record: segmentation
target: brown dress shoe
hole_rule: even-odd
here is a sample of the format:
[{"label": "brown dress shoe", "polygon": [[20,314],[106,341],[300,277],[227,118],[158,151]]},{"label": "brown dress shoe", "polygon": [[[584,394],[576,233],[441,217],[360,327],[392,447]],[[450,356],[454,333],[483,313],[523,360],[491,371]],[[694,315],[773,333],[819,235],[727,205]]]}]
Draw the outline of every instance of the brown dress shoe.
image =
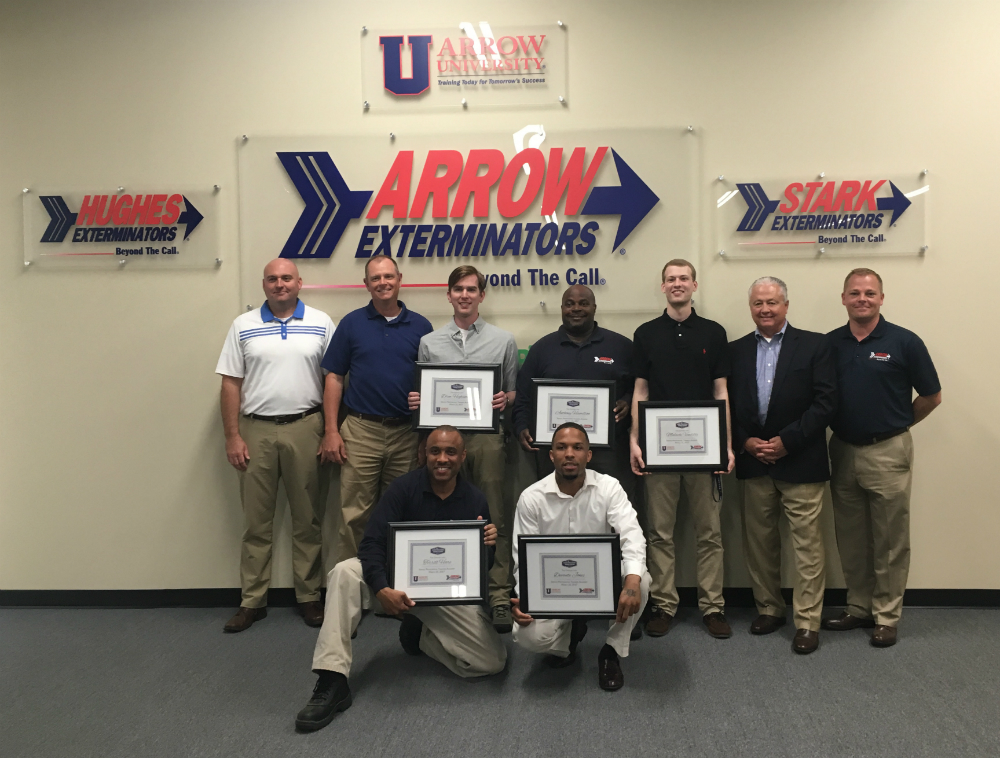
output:
[{"label": "brown dress shoe", "polygon": [[751,634],[758,635],[765,635],[770,634],[785,625],[786,621],[785,617],[778,617],[761,613],[752,623],[750,627]]},{"label": "brown dress shoe", "polygon": [[873,619],[865,619],[853,616],[845,611],[839,617],[824,619],[821,623],[821,628],[833,631],[845,631],[860,628],[873,628],[875,624]]},{"label": "brown dress shoe", "polygon": [[599,657],[598,661],[599,675],[599,685],[601,689],[609,691],[614,691],[622,688],[624,681],[622,670],[621,672],[619,657],[615,654],[604,657]]},{"label": "brown dress shoe", "polygon": [[224,631],[228,633],[240,632],[249,628],[254,622],[267,617],[267,607],[255,608],[240,607],[236,614],[225,624]]},{"label": "brown dress shoe", "polygon": [[732,635],[732,631],[730,626],[723,613],[719,612],[714,612],[704,616],[703,621],[710,635],[718,639],[729,639]]},{"label": "brown dress shoe", "polygon": [[897,641],[897,628],[884,625],[875,625],[870,644],[876,647],[889,647],[895,645]]},{"label": "brown dress shoe", "polygon": [[311,602],[299,603],[299,607],[304,621],[306,625],[314,628],[321,627],[324,619],[324,609],[322,604],[317,601],[309,601]]},{"label": "brown dress shoe", "polygon": [[802,629],[798,629],[793,640],[792,647],[793,651],[800,654],[806,654],[814,652],[818,647],[819,636],[817,631]]},{"label": "brown dress shoe", "polygon": [[652,637],[658,637],[666,635],[670,629],[671,624],[674,617],[657,607],[653,607],[649,619],[645,625],[646,634]]}]

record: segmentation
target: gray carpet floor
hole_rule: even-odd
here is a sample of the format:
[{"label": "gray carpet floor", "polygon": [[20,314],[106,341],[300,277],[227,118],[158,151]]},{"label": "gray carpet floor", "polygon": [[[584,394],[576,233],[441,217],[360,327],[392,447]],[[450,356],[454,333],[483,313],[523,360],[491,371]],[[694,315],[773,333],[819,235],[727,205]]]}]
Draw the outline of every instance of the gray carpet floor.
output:
[{"label": "gray carpet floor", "polygon": [[0,608],[0,757],[82,756],[113,758],[212,756],[651,756],[1000,756],[1000,610],[906,609],[898,646],[880,651],[868,646],[866,632],[822,633],[820,650],[805,658],[791,653],[791,625],[768,637],[752,637],[747,630],[754,613],[743,608],[729,612],[735,637],[723,642],[707,636],[694,609],[683,610],[669,636],[636,642],[624,664],[626,687],[615,694],[598,690],[596,656],[603,641],[602,624],[592,622],[578,662],[565,670],[551,670],[507,641],[510,654],[505,672],[482,680],[462,681],[426,657],[410,658],[399,648],[396,621],[367,616],[359,629],[351,682],[355,704],[320,733],[296,734],[293,717],[310,696],[315,677],[309,670],[316,631],[305,627],[291,608],[274,608],[268,618],[237,636],[222,634],[227,609],[90,610]]}]

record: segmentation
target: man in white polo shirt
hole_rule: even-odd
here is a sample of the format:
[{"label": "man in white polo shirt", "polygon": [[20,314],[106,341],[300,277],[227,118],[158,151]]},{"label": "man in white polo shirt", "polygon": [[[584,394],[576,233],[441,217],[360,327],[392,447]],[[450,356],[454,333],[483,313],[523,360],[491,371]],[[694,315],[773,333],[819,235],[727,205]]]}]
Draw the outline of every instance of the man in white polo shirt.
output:
[{"label": "man in white polo shirt", "polygon": [[318,452],[325,428],[322,407],[324,372],[319,364],[334,333],[335,325],[327,314],[307,306],[298,299],[302,281],[295,263],[279,257],[264,268],[263,286],[266,303],[234,319],[215,372],[222,376],[221,405],[228,461],[238,471],[245,524],[241,554],[241,607],[223,628],[227,632],[241,632],[266,615],[267,591],[270,583],[273,527],[279,478],[284,481],[292,522],[294,590],[306,625],[322,626],[321,581],[321,520],[330,478],[321,468]]}]

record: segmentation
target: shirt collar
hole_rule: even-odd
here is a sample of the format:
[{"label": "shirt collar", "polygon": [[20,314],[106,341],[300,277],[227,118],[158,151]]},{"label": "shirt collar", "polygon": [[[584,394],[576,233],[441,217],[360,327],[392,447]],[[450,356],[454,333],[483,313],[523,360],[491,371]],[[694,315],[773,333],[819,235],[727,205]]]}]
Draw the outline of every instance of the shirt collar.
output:
[{"label": "shirt collar", "polygon": [[604,330],[600,328],[595,319],[594,325],[594,329],[590,336],[586,341],[578,343],[572,340],[566,331],[565,326],[560,326],[557,333],[560,335],[562,344],[569,343],[581,347],[592,343],[604,341]]},{"label": "shirt collar", "polygon": [[[776,338],[782,338],[788,326],[787,318],[782,327],[776,334],[772,336],[772,340]],[[758,342],[763,339],[767,340],[761,333],[759,329],[755,329],[754,333],[758,341]]]},{"label": "shirt collar", "polygon": [[694,307],[692,306],[691,313],[688,318],[683,321],[676,321],[669,316],[667,309],[664,308],[663,317],[674,325],[687,327],[688,328],[692,328],[698,316]]},{"label": "shirt collar", "polygon": [[[888,328],[888,323],[884,317],[880,314],[878,323],[874,329],[864,339],[860,340],[861,343],[884,336]],[[858,341],[851,331],[850,321],[841,328],[841,337],[858,343]]]},{"label": "shirt collar", "polygon": [[[556,482],[556,474],[554,472],[542,480],[542,489],[544,493],[551,493],[565,499],[572,499],[570,496],[560,490]],[[596,486],[596,472],[590,469],[585,469],[585,479],[583,487],[578,491],[577,496],[587,488]]]},{"label": "shirt collar", "polygon": [[[400,313],[393,319],[393,323],[400,323],[408,321],[408,311],[404,302],[400,300],[398,303],[401,309]],[[365,306],[366,314],[368,319],[375,319],[380,318],[385,319],[385,317],[376,310],[372,300]]]},{"label": "shirt collar", "polygon": [[[476,321],[471,324],[468,330],[479,334],[482,330],[484,322],[481,315],[479,315]],[[462,329],[458,326],[453,317],[452,321],[450,322],[451,332],[454,336]]]},{"label": "shirt collar", "polygon": [[[267,302],[265,301],[260,310],[261,319],[264,324],[272,321],[279,320],[272,312]],[[304,318],[304,311],[305,307],[303,302],[299,299],[297,301],[296,306],[291,318],[295,318],[300,319]]]}]

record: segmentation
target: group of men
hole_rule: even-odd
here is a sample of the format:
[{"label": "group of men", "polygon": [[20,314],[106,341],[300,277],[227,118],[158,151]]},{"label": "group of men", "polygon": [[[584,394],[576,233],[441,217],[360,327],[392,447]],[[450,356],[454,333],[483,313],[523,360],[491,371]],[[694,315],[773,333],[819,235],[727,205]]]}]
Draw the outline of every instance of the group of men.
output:
[{"label": "group of men", "polygon": [[[516,588],[519,535],[617,532],[621,537],[623,589],[598,662],[599,686],[612,691],[624,684],[619,658],[642,633],[637,623],[648,599],[644,629],[653,638],[668,633],[676,613],[674,529],[682,488],[694,527],[699,608],[708,633],[723,640],[732,634],[724,609],[720,475],[734,470],[741,485],[744,550],[759,614],[749,631],[768,635],[787,623],[780,579],[779,520],[787,519],[795,562],[793,651],[807,654],[817,649],[820,629],[872,628],[871,645],[894,645],[909,565],[909,501],[913,452],[909,429],[941,402],[940,384],[920,337],[882,318],[882,280],[868,268],[849,272],[842,296],[849,323],[825,336],[789,325],[787,286],[772,276],[751,285],[748,302],[756,330],[729,344],[724,327],[697,314],[691,301],[698,287],[694,265],[678,258],[663,266],[664,314],[636,328],[633,340],[597,325],[595,293],[579,284],[564,291],[561,328],[534,343],[520,369],[514,335],[484,321],[478,311],[486,295],[484,276],[472,266],[459,266],[449,276],[447,296],[455,317],[438,330],[398,299],[402,276],[393,258],[379,255],[367,260],[364,280],[372,302],[344,316],[339,325],[297,299],[302,281],[293,262],[277,258],[264,270],[265,305],[235,319],[218,365],[228,461],[238,470],[246,524],[241,557],[242,605],[224,629],[238,633],[265,616],[277,485],[283,478],[292,517],[294,590],[306,624],[321,627],[312,667],[319,676],[312,697],[295,722],[301,730],[319,729],[350,704],[351,641],[365,610],[372,607],[401,620],[400,641],[406,653],[429,655],[463,678],[498,673],[505,665],[504,633],[557,668],[571,664],[587,629],[586,620],[533,619],[519,608]],[[490,557],[489,606],[421,606],[388,585],[386,545],[389,522],[482,518]],[[412,389],[416,362],[499,365],[501,381],[492,408],[505,413],[520,446],[534,455],[538,479],[520,494],[514,514],[504,497],[504,482],[512,473],[502,432],[468,434],[444,425],[420,440],[410,422],[421,396]],[[728,466],[716,473],[647,473],[635,421],[645,400],[726,402]],[[573,423],[559,427],[545,451],[531,438],[533,379],[614,380],[617,447],[592,451],[586,430]],[[819,518],[827,480],[833,497],[837,541],[847,587],[847,607],[840,617],[821,619],[826,568]],[[326,606],[321,605],[320,530],[331,465],[339,464],[342,522],[336,567],[328,574]]]}]

